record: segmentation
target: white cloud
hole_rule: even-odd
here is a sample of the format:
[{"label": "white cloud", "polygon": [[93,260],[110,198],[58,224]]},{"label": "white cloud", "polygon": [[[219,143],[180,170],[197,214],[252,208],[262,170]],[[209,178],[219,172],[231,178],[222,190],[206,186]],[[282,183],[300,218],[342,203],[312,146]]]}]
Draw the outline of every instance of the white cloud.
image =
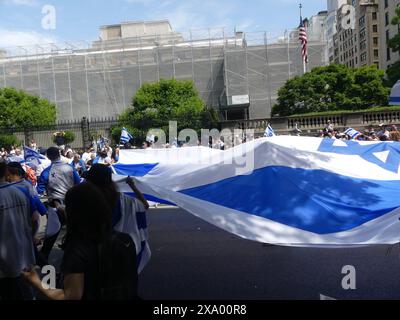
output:
[{"label": "white cloud", "polygon": [[49,36],[41,34],[35,31],[19,31],[3,29],[0,28],[0,34],[2,35],[0,38],[0,48],[12,48],[20,46],[28,46],[44,44],[54,43],[58,42],[56,38]]}]

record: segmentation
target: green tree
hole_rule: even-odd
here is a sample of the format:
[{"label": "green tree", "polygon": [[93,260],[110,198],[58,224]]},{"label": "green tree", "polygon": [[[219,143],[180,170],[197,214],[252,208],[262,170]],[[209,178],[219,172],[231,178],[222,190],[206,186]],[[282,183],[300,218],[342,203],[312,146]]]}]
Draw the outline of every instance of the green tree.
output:
[{"label": "green tree", "polygon": [[19,127],[28,128],[33,126],[48,125],[54,124],[56,120],[56,106],[47,100],[29,94],[23,91],[20,91],[13,88],[2,88],[0,91],[0,127]]},{"label": "green tree", "polygon": [[318,112],[342,110],[358,110],[368,108],[374,106],[382,106],[387,105],[389,91],[384,84],[384,71],[376,69],[376,66],[368,66],[356,69],[346,67],[342,65],[333,64],[328,66],[315,68],[311,71],[302,76],[298,76],[287,81],[285,85],[278,91],[278,103],[273,107],[272,116],[289,116],[295,114],[301,114],[313,112]]},{"label": "green tree", "polygon": [[160,79],[160,82],[144,84],[136,93],[132,101],[132,106],[121,115],[118,126],[112,128],[112,136],[117,142],[120,136],[122,127],[126,127],[131,134],[135,136],[137,145],[144,141],[149,130],[154,128],[161,129],[168,135],[169,121],[178,121],[178,130],[189,128],[199,131],[202,129],[210,129],[218,126],[218,116],[216,111],[212,108],[206,107],[192,81],[185,81],[173,79],[169,80]]},{"label": "green tree", "polygon": [[[387,70],[387,84],[389,87],[393,87],[395,83],[399,80],[400,80],[400,61],[397,61],[397,62],[390,66]],[[389,40],[389,46],[392,50],[394,52],[400,52],[400,33],[397,33],[393,38]],[[392,19],[391,24],[397,27],[400,23],[400,7],[396,7],[396,14],[394,18]]]}]

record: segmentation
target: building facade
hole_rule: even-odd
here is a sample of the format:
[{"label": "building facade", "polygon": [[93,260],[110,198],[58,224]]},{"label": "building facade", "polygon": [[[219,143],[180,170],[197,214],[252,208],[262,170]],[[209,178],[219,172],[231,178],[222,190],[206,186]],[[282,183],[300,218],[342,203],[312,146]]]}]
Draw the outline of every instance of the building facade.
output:
[{"label": "building facade", "polygon": [[347,3],[347,0],[327,0],[327,15],[325,25],[326,23],[326,29],[327,49],[326,56],[329,63],[334,63],[334,37],[337,31],[337,19],[338,9],[342,7],[343,5]]},{"label": "building facade", "polygon": [[[14,87],[56,102],[58,119],[63,120],[92,119],[100,117],[116,117],[131,105],[134,94],[144,84],[166,79],[192,80],[206,105],[216,108],[220,113],[222,119],[257,119],[269,117],[273,106],[276,102],[278,91],[288,79],[303,73],[301,46],[297,35],[293,41],[287,37],[282,41],[268,38],[266,32],[254,33],[233,32],[229,33],[222,29],[192,31],[186,34],[174,32],[168,21],[134,22],[102,27],[100,31],[100,40],[82,45],[69,44],[27,47],[7,52],[6,56],[0,57],[0,87]],[[326,42],[322,39],[314,38],[309,43],[309,69],[325,64],[324,57]]]},{"label": "building facade", "polygon": [[393,52],[389,47],[389,40],[395,36],[400,30],[400,26],[395,26],[391,24],[392,20],[396,14],[395,12],[396,8],[400,5],[400,0],[379,0],[379,19],[381,23],[380,34],[380,64],[382,69],[386,70],[395,62],[399,61],[400,57],[398,52]]},{"label": "building facade", "polygon": [[[334,62],[354,68],[374,64],[380,69],[380,54],[379,40],[380,32],[379,9],[378,0],[346,0],[348,1],[337,10],[337,32],[334,36],[333,40],[334,44]],[[354,11],[349,10],[346,5],[353,5]]]}]

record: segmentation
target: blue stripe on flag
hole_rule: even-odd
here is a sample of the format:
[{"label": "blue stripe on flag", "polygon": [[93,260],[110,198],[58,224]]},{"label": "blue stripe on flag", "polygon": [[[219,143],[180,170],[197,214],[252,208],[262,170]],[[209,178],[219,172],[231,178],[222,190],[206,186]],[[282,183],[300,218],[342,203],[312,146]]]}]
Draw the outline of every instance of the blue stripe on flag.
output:
[{"label": "blue stripe on flag", "polygon": [[120,164],[116,163],[113,167],[115,170],[116,174],[128,176],[138,177],[142,177],[148,173],[154,168],[158,165],[158,163],[152,164]]},{"label": "blue stripe on flag", "polygon": [[390,103],[400,103],[400,97],[390,97]]},{"label": "blue stripe on flag", "polygon": [[273,166],[264,168],[254,171],[251,175],[237,176],[211,184],[182,191],[181,193],[222,206],[268,219],[293,227],[319,234],[327,234],[350,230],[367,222],[375,219],[400,207],[400,197],[395,196],[400,189],[400,181],[379,181],[353,178],[321,170],[310,170],[295,168]]}]

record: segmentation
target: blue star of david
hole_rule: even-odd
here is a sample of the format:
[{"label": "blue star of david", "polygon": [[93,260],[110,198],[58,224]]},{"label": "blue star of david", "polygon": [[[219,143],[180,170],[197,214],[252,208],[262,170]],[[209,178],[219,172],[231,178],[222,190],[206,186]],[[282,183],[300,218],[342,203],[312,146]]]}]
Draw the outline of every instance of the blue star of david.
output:
[{"label": "blue star of david", "polygon": [[[335,153],[345,155],[358,155],[363,159],[380,167],[391,172],[398,173],[400,162],[400,142],[385,142],[367,145],[362,145],[355,141],[342,141],[348,146],[338,146],[334,145],[335,141],[334,139],[324,139],[319,147],[318,151],[323,152]],[[389,151],[388,157],[386,163],[376,157],[374,153],[384,152]]]}]

